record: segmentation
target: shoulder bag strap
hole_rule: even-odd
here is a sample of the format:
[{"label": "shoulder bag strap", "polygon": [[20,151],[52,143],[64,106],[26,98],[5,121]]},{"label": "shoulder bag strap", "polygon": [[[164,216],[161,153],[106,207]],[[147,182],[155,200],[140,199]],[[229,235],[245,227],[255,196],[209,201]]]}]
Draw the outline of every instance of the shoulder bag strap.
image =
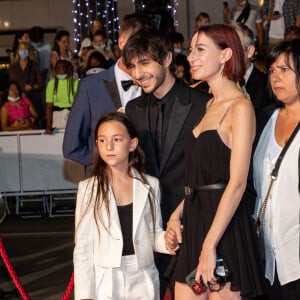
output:
[{"label": "shoulder bag strap", "polygon": [[274,168],[271,173],[271,178],[265,198],[261,207],[259,211],[258,217],[256,221],[256,226],[258,236],[259,235],[261,231],[264,217],[266,208],[273,183],[277,178],[278,173],[280,166],[285,154],[297,133],[300,127],[300,123],[299,121],[296,127],[287,141],[278,157]]}]

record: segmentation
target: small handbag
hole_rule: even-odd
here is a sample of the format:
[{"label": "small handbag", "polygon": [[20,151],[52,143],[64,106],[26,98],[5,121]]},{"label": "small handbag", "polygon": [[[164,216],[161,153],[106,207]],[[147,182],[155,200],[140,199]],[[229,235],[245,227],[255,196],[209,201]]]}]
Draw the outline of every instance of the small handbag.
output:
[{"label": "small handbag", "polygon": [[285,154],[297,133],[300,127],[300,123],[299,121],[296,127],[287,141],[279,155],[277,159],[274,167],[271,173],[271,178],[265,198],[260,208],[257,220],[256,221],[257,236],[261,236],[262,229],[263,227],[263,222],[265,214],[266,207],[269,200],[270,193],[274,182],[277,179],[278,171]]}]

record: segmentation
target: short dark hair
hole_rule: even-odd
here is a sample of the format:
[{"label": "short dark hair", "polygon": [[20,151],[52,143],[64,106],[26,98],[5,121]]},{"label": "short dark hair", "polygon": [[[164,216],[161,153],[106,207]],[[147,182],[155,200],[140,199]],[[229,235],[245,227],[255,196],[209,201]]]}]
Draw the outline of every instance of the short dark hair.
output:
[{"label": "short dark hair", "polygon": [[102,36],[105,40],[107,37],[106,32],[102,30],[97,30],[92,36],[91,40],[93,41],[96,36]]},{"label": "short dark hair", "polygon": [[[298,94],[300,97],[300,39],[295,39],[293,40],[285,40],[278,43],[271,48],[268,53],[266,59],[266,68],[268,71],[271,66],[278,58],[281,54],[285,54],[286,56],[286,61],[285,61],[287,66],[294,71],[296,79],[295,83],[297,88]],[[268,82],[268,90],[271,96],[275,96],[271,88],[270,81],[269,79]],[[268,77],[270,77],[269,71],[268,73]],[[292,61],[292,66],[291,64]]]},{"label": "short dark hair", "polygon": [[120,32],[119,34],[131,29],[135,32],[144,27],[151,27],[153,26],[152,22],[150,18],[144,14],[140,13],[132,13],[134,14],[129,14],[124,17],[121,22],[120,27]]},{"label": "short dark hair", "polygon": [[244,51],[242,46],[241,41],[236,31],[233,27],[229,25],[219,24],[212,24],[210,25],[205,25],[200,28],[196,31],[196,34],[200,34],[203,33],[211,39],[212,39],[216,46],[223,50],[223,49],[230,48],[232,51],[232,56],[225,64],[222,74],[232,81],[237,82],[243,80],[246,69],[244,58]]},{"label": "short dark hair", "polygon": [[184,38],[182,33],[178,32],[170,32],[172,33],[168,33],[166,37],[169,39],[172,44],[177,43],[177,42],[182,43],[184,42]]},{"label": "short dark hair", "polygon": [[7,87],[4,92],[3,95],[3,103],[7,101],[8,101],[8,96],[9,90],[11,85],[15,85],[16,86],[20,97],[22,98],[22,91],[18,82],[16,81],[9,81],[7,85]]},{"label": "short dark hair", "polygon": [[42,27],[38,26],[33,26],[30,31],[30,37],[31,41],[35,43],[43,41],[44,37],[44,31]]},{"label": "short dark hair", "polygon": [[140,57],[146,55],[150,57],[155,61],[162,65],[170,52],[171,52],[173,56],[173,48],[170,42],[163,33],[160,33],[157,29],[151,28],[143,28],[131,36],[128,40],[124,48],[123,55],[124,62],[127,67],[129,67],[131,60],[135,57]]},{"label": "short dark hair", "polygon": [[195,19],[195,22],[201,21],[205,18],[209,19],[210,21],[210,17],[208,13],[204,12],[200,12]]}]

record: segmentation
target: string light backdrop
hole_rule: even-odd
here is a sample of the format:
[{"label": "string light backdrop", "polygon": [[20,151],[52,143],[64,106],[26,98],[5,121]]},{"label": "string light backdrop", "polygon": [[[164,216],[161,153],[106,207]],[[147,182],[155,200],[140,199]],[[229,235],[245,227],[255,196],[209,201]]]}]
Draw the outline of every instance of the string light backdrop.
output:
[{"label": "string light backdrop", "polygon": [[158,7],[161,9],[164,9],[170,12],[174,20],[174,27],[178,27],[177,13],[177,9],[179,4],[179,0],[132,0],[133,3],[137,12],[143,12],[151,10],[151,5]]},{"label": "string light backdrop", "polygon": [[117,9],[117,0],[72,0],[73,4],[73,8],[74,36],[74,40],[76,44],[77,51],[80,47],[80,42],[86,37],[90,35],[90,29],[91,25],[94,20],[101,20],[105,26],[106,32],[109,38],[114,42],[116,42],[118,38],[119,24]]},{"label": "string light backdrop", "polygon": [[[105,26],[108,37],[114,42],[117,42],[118,38],[119,25],[119,21],[117,7],[117,0],[72,0],[73,4],[73,11],[72,9],[74,26],[74,39],[75,40],[77,52],[80,47],[80,42],[90,34],[90,28],[93,21],[98,19],[102,21]],[[132,0],[136,12],[142,12],[150,10],[151,8],[149,3],[159,3],[161,9],[164,9],[171,13],[174,20],[175,28],[179,25],[176,17],[178,4],[178,0]]]}]

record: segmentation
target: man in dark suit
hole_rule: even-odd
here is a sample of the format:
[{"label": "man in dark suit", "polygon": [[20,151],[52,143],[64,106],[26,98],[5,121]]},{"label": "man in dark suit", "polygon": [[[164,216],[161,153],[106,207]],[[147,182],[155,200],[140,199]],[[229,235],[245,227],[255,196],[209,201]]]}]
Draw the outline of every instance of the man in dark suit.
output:
[{"label": "man in dark suit", "polygon": [[256,42],[255,37],[253,33],[246,25],[240,24],[235,24],[234,26],[240,38],[245,52],[245,56],[246,72],[244,77],[245,79],[245,86],[246,90],[249,95],[256,113],[256,115],[265,107],[272,103],[267,90],[267,83],[268,79],[266,74],[262,72],[257,68],[256,68],[252,62],[252,60],[256,50]]},{"label": "man in dark suit", "polygon": [[[154,29],[144,28],[132,35],[125,46],[123,56],[125,64],[129,70],[133,79],[142,87],[144,94],[128,103],[125,108],[126,113],[136,126],[139,134],[139,142],[145,153],[146,159],[146,172],[160,179],[162,194],[161,204],[163,224],[165,228],[170,215],[182,199],[184,194],[184,141],[187,134],[191,134],[192,129],[199,121],[204,113],[209,95],[188,87],[184,82],[174,77],[170,70],[173,54],[172,46],[165,37]],[[161,296],[163,296],[167,284],[163,278],[164,272],[169,262],[169,256],[161,254],[156,256],[156,263],[160,273],[161,285]]]},{"label": "man in dark suit", "polygon": [[[87,176],[90,172],[95,143],[94,130],[99,119],[104,113],[117,110],[125,106],[128,101],[141,95],[141,88],[135,85],[128,85],[123,87],[122,81],[129,82],[131,78],[123,62],[121,57],[115,65],[104,71],[85,78],[80,81],[79,87],[70,113],[65,131],[63,146],[63,153],[64,157],[77,162],[85,166]],[[138,14],[132,14],[124,17],[121,23],[118,42],[121,52],[130,35],[150,23],[145,16]]]}]

